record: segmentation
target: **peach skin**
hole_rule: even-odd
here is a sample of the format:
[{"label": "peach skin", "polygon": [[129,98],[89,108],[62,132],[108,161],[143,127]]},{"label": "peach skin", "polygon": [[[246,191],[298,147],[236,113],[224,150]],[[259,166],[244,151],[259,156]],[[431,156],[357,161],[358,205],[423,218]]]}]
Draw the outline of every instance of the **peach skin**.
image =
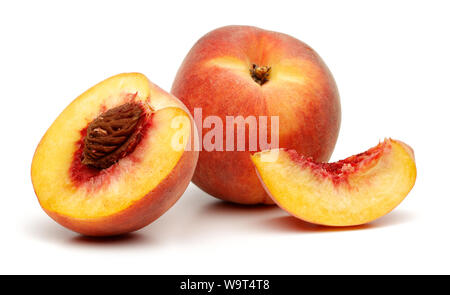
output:
[{"label": "peach skin", "polygon": [[[217,117],[226,123],[227,117],[258,118],[278,118],[278,130],[272,134],[272,130],[268,131],[267,142],[261,145],[261,134],[256,130],[260,127],[245,123],[246,132],[245,145],[249,146],[248,134],[258,133],[259,146],[252,152],[268,149],[267,144],[272,148],[276,138],[278,147],[292,149],[301,154],[319,161],[327,161],[332,153],[338,136],[341,118],[340,101],[337,88],[331,73],[323,61],[313,49],[301,41],[285,34],[247,26],[226,26],[208,33],[197,42],[186,56],[175,78],[171,92],[183,102],[195,117],[195,109],[201,110],[203,118]],[[234,149],[221,150],[217,148],[210,151],[204,149],[200,151],[199,160],[193,178],[194,183],[209,194],[221,199],[242,204],[274,204],[260,184],[249,157],[251,149],[239,150],[236,142]],[[199,130],[199,135],[204,147],[208,127],[202,128],[202,122],[196,122]],[[226,142],[225,133],[222,138],[214,138]]]}]

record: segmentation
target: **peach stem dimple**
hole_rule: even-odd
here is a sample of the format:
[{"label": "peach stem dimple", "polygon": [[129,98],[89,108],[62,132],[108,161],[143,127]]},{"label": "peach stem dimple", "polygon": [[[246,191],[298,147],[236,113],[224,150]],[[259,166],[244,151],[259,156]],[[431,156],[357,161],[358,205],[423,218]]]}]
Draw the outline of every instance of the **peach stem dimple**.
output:
[{"label": "peach stem dimple", "polygon": [[263,85],[265,83],[269,81],[269,79],[268,79],[270,74],[271,68],[270,66],[259,66],[255,64],[252,64],[252,68],[251,66],[250,71],[251,76],[255,82],[259,84],[259,85]]}]

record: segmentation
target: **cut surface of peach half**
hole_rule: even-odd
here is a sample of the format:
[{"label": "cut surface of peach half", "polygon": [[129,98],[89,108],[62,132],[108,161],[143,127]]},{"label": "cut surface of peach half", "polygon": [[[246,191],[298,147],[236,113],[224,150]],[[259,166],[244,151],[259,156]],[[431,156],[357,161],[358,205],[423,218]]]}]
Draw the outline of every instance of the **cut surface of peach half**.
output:
[{"label": "cut surface of peach half", "polygon": [[267,192],[278,205],[293,216],[312,223],[331,226],[348,226],[364,224],[383,216],[396,207],[406,196],[414,185],[416,177],[416,168],[413,150],[407,145],[399,141],[391,139],[387,139],[365,152],[334,163],[318,163],[297,154],[295,150],[287,150],[281,149],[265,151],[253,154],[251,158],[256,168],[257,173]]},{"label": "cut surface of peach half", "polygon": [[174,204],[185,190],[191,179],[198,156],[192,145],[197,134],[190,114],[181,102],[152,83],[144,75],[137,73],[126,73],[111,77],[91,88],[73,101],[58,117],[44,135],[37,148],[32,162],[31,175],[35,192],[44,211],[60,224],[82,234],[94,236],[116,235],[136,230],[155,220]]}]

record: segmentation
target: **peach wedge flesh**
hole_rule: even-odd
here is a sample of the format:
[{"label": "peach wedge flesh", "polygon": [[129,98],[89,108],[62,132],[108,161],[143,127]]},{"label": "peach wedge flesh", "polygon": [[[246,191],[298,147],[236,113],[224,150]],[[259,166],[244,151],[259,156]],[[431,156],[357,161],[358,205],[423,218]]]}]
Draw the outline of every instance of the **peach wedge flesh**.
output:
[{"label": "peach wedge flesh", "polygon": [[[198,155],[190,146],[196,133],[192,118],[187,110],[181,102],[152,83],[144,75],[137,73],[126,73],[111,77],[93,87],[74,100],[58,117],[47,131],[36,149],[32,164],[31,173],[34,189],[41,206],[47,214],[60,224],[79,233],[92,236],[106,236],[126,233],[139,229],[153,221],[161,215],[175,203],[187,187],[194,171]],[[131,149],[110,165],[95,167],[85,164],[86,156],[84,148],[86,135],[92,122],[105,115],[108,110],[113,110],[130,103],[141,108],[143,114],[138,134]]]},{"label": "peach wedge flesh", "polygon": [[408,145],[396,140],[388,139],[365,152],[334,163],[318,163],[299,155],[293,150],[273,150],[256,153],[251,157],[261,181],[271,198],[283,209],[297,218],[313,223],[331,226],[348,226],[364,224],[383,216],[396,207],[406,196],[414,185],[416,177],[416,169],[413,151]]}]

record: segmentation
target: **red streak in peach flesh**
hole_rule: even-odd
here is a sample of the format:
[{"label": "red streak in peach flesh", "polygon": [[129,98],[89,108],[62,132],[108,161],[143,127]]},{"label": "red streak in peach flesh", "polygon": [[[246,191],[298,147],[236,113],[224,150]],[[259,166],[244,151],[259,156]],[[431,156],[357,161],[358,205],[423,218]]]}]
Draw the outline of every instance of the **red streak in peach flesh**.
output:
[{"label": "red streak in peach flesh", "polygon": [[336,162],[328,163],[315,162],[311,157],[305,157],[299,154],[294,150],[288,150],[287,152],[291,159],[303,167],[309,167],[316,175],[331,179],[335,185],[348,181],[348,177],[363,168],[366,167],[379,160],[385,151],[387,151],[391,147],[388,141],[385,141],[380,143],[376,146],[362,153],[348,157],[348,158]]},{"label": "red streak in peach flesh", "polygon": [[[87,134],[88,125],[80,131],[81,137],[76,144],[78,147],[73,156],[73,158],[69,172],[73,184],[77,187],[79,187],[88,182],[98,177],[102,177],[102,183],[108,183],[107,179],[112,177],[115,173],[120,162],[120,160],[116,163],[109,167],[105,169],[99,169],[86,165],[82,164],[82,160],[84,145],[84,139]],[[139,141],[135,147],[135,151],[139,145],[145,138],[148,134],[148,130],[152,124],[152,114],[146,118],[141,127]],[[132,159],[137,162],[139,160],[135,157],[133,157],[133,150],[126,157]]]}]

